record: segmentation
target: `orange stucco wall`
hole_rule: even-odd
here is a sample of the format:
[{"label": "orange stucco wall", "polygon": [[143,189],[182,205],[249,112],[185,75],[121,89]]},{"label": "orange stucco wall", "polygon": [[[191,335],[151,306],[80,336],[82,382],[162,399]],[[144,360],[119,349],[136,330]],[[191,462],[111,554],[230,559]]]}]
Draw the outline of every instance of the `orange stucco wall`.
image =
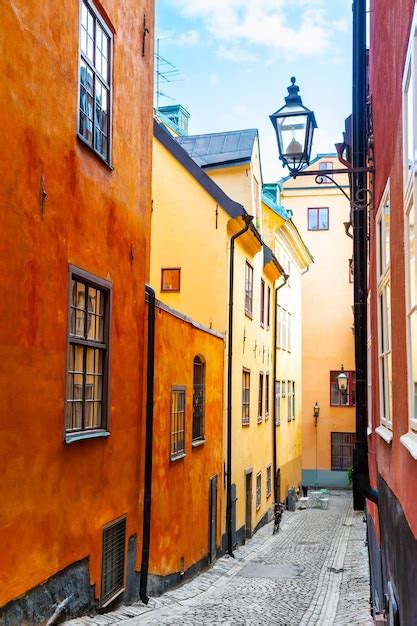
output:
[{"label": "orange stucco wall", "polygon": [[[113,171],[76,138],[78,57],[79,1],[60,4],[49,0],[6,0],[1,4],[0,71],[3,78],[0,95],[0,123],[3,130],[3,149],[0,155],[2,182],[0,189],[0,290],[0,373],[2,401],[0,411],[0,607],[75,561],[90,556],[91,581],[99,594],[102,526],[125,513],[127,517],[127,537],[140,530],[140,486],[142,398],[141,381],[143,367],[144,285],[147,276],[149,239],[153,60],[152,33],[148,38],[146,53],[142,58],[141,36],[144,12],[153,28],[153,0],[102,0],[97,6],[114,28],[113,99]],[[110,437],[68,444],[63,442],[64,420],[69,262],[113,283],[112,347],[110,366]],[[43,217],[40,204],[42,175],[47,195]]]},{"label": "orange stucco wall", "polygon": [[[183,556],[185,570],[208,555],[209,540],[209,478],[217,474],[217,547],[220,543],[220,499],[223,492],[222,459],[223,363],[223,340],[195,327],[189,323],[157,307],[155,326],[155,389],[152,500],[151,519],[150,574],[167,575],[180,571],[180,560]],[[174,461],[170,461],[171,385],[186,385],[185,457]],[[205,443],[197,447],[192,446],[193,361],[196,355],[203,356],[205,361]]]}]

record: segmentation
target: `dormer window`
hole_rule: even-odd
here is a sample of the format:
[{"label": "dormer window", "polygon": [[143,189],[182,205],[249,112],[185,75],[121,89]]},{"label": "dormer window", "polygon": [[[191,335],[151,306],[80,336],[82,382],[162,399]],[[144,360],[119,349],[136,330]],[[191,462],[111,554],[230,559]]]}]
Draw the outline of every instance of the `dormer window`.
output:
[{"label": "dormer window", "polygon": [[[325,170],[333,170],[333,162],[329,161],[321,161],[319,164],[319,169],[320,171]],[[326,176],[322,176],[324,177],[320,177],[320,183],[323,184],[331,184],[331,180]]]}]

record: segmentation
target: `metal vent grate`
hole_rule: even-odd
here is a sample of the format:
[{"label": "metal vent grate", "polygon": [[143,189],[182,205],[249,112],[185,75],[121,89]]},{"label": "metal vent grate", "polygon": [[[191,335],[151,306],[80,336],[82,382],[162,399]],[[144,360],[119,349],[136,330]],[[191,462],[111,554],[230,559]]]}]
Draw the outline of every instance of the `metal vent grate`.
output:
[{"label": "metal vent grate", "polygon": [[105,603],[118,592],[123,589],[124,577],[125,538],[126,532],[126,519],[123,519],[103,529],[103,545],[101,595],[101,604]]}]

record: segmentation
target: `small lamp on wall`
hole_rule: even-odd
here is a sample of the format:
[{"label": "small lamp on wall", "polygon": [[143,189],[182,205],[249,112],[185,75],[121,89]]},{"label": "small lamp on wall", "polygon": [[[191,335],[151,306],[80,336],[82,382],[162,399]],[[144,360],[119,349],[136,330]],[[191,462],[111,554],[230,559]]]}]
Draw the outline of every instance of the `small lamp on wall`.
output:
[{"label": "small lamp on wall", "polygon": [[320,409],[320,407],[317,401],[316,401],[313,407],[313,415],[315,420],[315,424],[317,427],[317,422],[319,417]]},{"label": "small lamp on wall", "polygon": [[346,393],[348,384],[348,377],[346,373],[345,372],[343,364],[342,364],[340,373],[337,377],[338,390],[342,393]]}]

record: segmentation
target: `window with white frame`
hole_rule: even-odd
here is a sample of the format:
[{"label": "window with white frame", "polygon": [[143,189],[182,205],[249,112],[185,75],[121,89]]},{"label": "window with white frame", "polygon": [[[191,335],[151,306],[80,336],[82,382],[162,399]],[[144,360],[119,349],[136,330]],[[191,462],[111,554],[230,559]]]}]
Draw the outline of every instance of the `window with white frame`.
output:
[{"label": "window with white frame", "polygon": [[409,412],[409,419],[410,429],[417,432],[417,302],[416,291],[417,287],[416,282],[417,278],[416,265],[416,218],[415,213],[417,209],[412,197],[406,205],[405,217],[406,257],[406,280],[407,334],[408,368]]},{"label": "window with white frame", "polygon": [[281,396],[281,381],[275,381],[275,413],[276,411],[275,424],[276,426],[280,425],[280,410],[281,402],[280,404]]},{"label": "window with white frame", "polygon": [[[378,357],[380,412],[380,424],[387,429],[392,429],[392,372],[391,349],[391,299],[390,276],[390,196],[388,187],[384,195],[376,217],[377,270],[378,323]],[[380,429],[379,433],[383,435]]]}]

